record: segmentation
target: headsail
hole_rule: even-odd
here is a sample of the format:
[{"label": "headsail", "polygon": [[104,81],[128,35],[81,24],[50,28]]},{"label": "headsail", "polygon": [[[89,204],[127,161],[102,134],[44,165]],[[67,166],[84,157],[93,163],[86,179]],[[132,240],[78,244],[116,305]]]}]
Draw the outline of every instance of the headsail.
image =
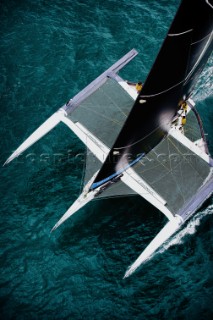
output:
[{"label": "headsail", "polygon": [[157,145],[164,137],[168,132],[169,126],[174,116],[180,107],[181,102],[189,97],[195,82],[208,58],[211,52],[213,44],[212,37],[212,29],[213,11],[210,1],[198,0],[183,0],[175,17],[155,62],[135,103],[105,162],[91,187],[92,190],[98,187],[114,176],[128,165],[134,162],[142,153],[147,153]]}]

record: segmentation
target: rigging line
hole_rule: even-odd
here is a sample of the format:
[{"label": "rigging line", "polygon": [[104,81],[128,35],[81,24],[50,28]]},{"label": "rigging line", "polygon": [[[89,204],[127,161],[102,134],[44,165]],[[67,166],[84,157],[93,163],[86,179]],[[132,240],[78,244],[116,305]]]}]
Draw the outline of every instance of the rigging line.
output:
[{"label": "rigging line", "polygon": [[[168,168],[163,162],[158,159],[159,154],[153,149],[152,150],[156,156],[156,160],[159,164],[154,167],[155,168],[158,166],[163,166],[166,170],[170,172],[170,170],[168,170]],[[164,155],[166,155],[165,153]]]},{"label": "rigging line", "polygon": [[[169,175],[171,175],[174,181],[176,182],[174,175],[172,170],[168,170],[167,168],[168,171],[162,176],[157,179],[157,177],[155,181],[153,181],[153,185],[155,183],[157,183],[164,178]],[[178,165],[174,168],[172,169],[175,169]]]},{"label": "rigging line", "polygon": [[113,119],[106,116],[101,113],[98,112],[93,109],[92,109],[87,106],[83,106],[82,104],[81,108],[84,109],[88,110],[93,113],[101,117],[110,121],[111,122],[116,124],[117,125],[123,125],[118,121]]},{"label": "rigging line", "polygon": [[[95,110],[94,109],[87,106],[81,105],[82,110],[83,108],[90,111],[90,112],[94,112],[92,113],[96,114],[101,117],[110,121],[111,122],[120,126],[123,126],[121,125],[123,124],[118,121],[108,117],[104,115],[102,114],[104,113],[100,113]],[[103,90],[102,88],[102,93],[108,98],[110,99],[114,106],[119,108],[110,98],[110,96],[106,94]],[[127,118],[127,115],[123,112],[121,111],[123,110],[120,110],[124,117]],[[101,88],[102,87],[98,88],[101,89]],[[90,103],[91,105],[93,104],[91,103]]]},{"label": "rigging line", "polygon": [[[172,170],[169,170],[168,167],[157,158],[153,160],[158,162],[159,163],[154,166],[145,170],[144,171],[144,167],[139,171],[138,170],[138,174],[141,174],[143,179],[148,183],[149,183],[149,181],[143,177],[143,173],[144,173],[157,168],[158,167],[163,166],[166,170],[167,171],[166,174],[164,174],[159,178],[152,182],[151,186],[162,179],[164,177],[172,173]],[[144,165],[141,161],[143,160],[139,160],[139,162],[133,167],[135,168],[139,168],[139,165],[143,165],[144,166]],[[154,152],[156,156],[158,156],[157,152],[153,149],[152,148],[151,152]],[[172,169],[176,169],[176,167],[180,164],[178,164]]]},{"label": "rigging line", "polygon": [[[178,149],[174,143],[172,143],[171,139],[168,135],[167,138],[175,147],[177,151],[178,150],[180,155],[183,156],[182,152]],[[166,168],[164,169],[168,170],[168,173],[172,172],[171,171],[170,169],[169,171],[168,168],[163,164],[162,163],[158,158],[156,160],[162,165]],[[179,164],[178,162],[177,165],[174,167],[173,165],[173,169],[176,169]],[[154,150],[153,148],[152,151],[154,151],[155,154],[158,155]]]},{"label": "rigging line", "polygon": [[[133,146],[142,141],[146,138],[150,136],[150,135],[156,131],[158,131],[156,130],[162,127],[160,126],[159,126],[154,129],[148,134],[135,142],[132,143],[132,144],[125,146],[114,148],[112,149],[117,150],[119,150],[128,148]],[[161,129],[162,131],[163,133],[163,129]]]},{"label": "rigging line", "polygon": [[208,40],[201,53],[196,62],[189,73],[188,74],[185,78],[185,80],[186,82],[194,71],[197,66],[201,60],[209,46],[212,39],[213,32],[211,32]]},{"label": "rigging line", "polygon": [[[186,202],[185,197],[182,192],[181,188],[178,183],[177,181],[177,185],[181,195],[185,203],[185,200]],[[183,183],[183,178],[182,165],[182,161],[181,161],[180,165],[179,169],[180,167],[181,179]],[[196,171],[193,166],[192,166],[190,162],[187,163],[192,167],[192,169]],[[200,177],[201,181],[203,181],[203,179],[201,178],[198,172],[197,172],[199,177]],[[183,155],[182,153],[183,158],[186,159]],[[173,177],[176,182],[174,175]]]},{"label": "rigging line", "polygon": [[186,127],[185,125],[185,133],[186,131],[191,133],[195,132],[199,132],[200,134],[200,130],[198,130],[199,128],[199,126],[195,127],[191,126],[193,125],[189,125]]},{"label": "rigging line", "polygon": [[[165,164],[158,159],[158,155],[160,155],[153,149],[150,151],[152,152],[156,155],[156,159],[154,159],[154,161],[160,163],[156,165],[151,167],[152,168],[149,168],[145,170],[144,171],[144,167],[142,168],[141,169],[140,173],[146,172],[156,168],[160,166],[162,166],[166,169],[167,173],[164,175],[163,176],[167,175],[167,174],[171,173],[171,170],[169,169],[168,168]],[[173,168],[173,169],[177,169],[175,168],[180,164],[178,164],[174,167]],[[161,178],[156,180],[154,181],[159,181]],[[139,161],[142,165],[144,163],[141,163],[141,160]],[[146,159],[144,156],[144,160]],[[149,154],[150,153],[146,154],[149,155]],[[164,155],[166,155],[165,153]]]},{"label": "rigging line", "polygon": [[[155,180],[151,183],[145,179],[144,179],[143,175],[142,177],[144,180],[146,182],[151,185],[151,188],[152,186],[155,190],[155,184],[157,183],[167,176],[170,175],[174,182],[175,185],[176,183],[178,190],[179,188],[180,194],[180,195],[185,203],[185,199],[182,193],[182,191],[176,180],[176,179],[172,171],[173,170],[168,170],[168,168],[165,169],[168,171],[159,178]],[[174,169],[178,166],[179,166],[180,163],[179,163],[172,169]],[[163,193],[160,190],[159,194]]]},{"label": "rigging line", "polygon": [[[193,166],[180,150],[174,143],[171,139],[170,137],[167,138],[171,140],[170,141],[178,152],[181,154],[186,161],[187,163],[188,161],[188,163],[191,167],[198,175],[200,178],[201,179],[203,180],[202,176],[200,174],[196,169],[196,168],[193,167]],[[200,156],[195,155],[198,157]],[[193,154],[194,156],[194,153]]]},{"label": "rigging line", "polygon": [[[209,36],[209,39],[204,47],[204,48],[199,57],[197,61],[191,70],[188,74],[183,80],[167,89],[155,94],[149,95],[140,95],[140,98],[143,98],[154,97],[158,95],[160,95],[176,87],[186,81],[187,81],[202,58],[210,43],[213,33],[212,31],[207,37]],[[193,44],[197,42],[192,43]]]},{"label": "rigging line", "polygon": [[192,111],[193,111],[196,117],[196,119],[198,123],[200,130],[201,136],[204,142],[204,144],[205,152],[209,155],[208,145],[206,139],[204,130],[203,126],[202,121],[198,112],[196,108],[194,107],[192,107]]},{"label": "rigging line", "polygon": [[192,138],[194,143],[195,141],[200,139],[201,137],[200,132],[199,130],[199,136],[197,135],[198,133],[198,131],[194,130],[194,128],[185,128],[185,135],[187,138],[187,134],[190,138],[191,140]]},{"label": "rigging line", "polygon": [[[167,172],[164,176],[168,175],[170,172],[172,175],[172,170],[168,170],[168,168],[163,164],[165,163],[160,162],[158,158],[156,159],[159,163],[159,165],[162,165],[163,165],[163,166],[167,171]],[[156,168],[158,165],[157,165],[153,167],[145,170],[144,169],[143,167],[141,171],[140,171],[141,173],[146,172],[152,169],[152,168]],[[176,150],[178,150],[180,155],[183,156],[182,152],[176,147],[169,137],[168,138],[173,145],[175,146]],[[177,168],[178,167],[180,163],[176,163],[178,164],[174,167],[173,165],[173,170]],[[190,162],[188,162],[191,167],[196,171],[196,169],[192,166]],[[153,149],[151,150],[157,155],[156,151]],[[157,180],[152,183],[154,183],[160,180],[161,179],[157,179]],[[201,179],[203,178],[199,175],[199,172],[197,172]],[[174,179],[175,179],[174,175],[173,178]],[[170,167],[172,167],[171,164]],[[183,198],[184,200],[184,197]]]},{"label": "rigging line", "polygon": [[[177,168],[179,165],[179,163],[177,163],[174,167],[173,165],[173,170]],[[172,170],[168,170],[168,169],[164,164],[164,166],[168,171],[168,173],[172,173]],[[162,163],[158,160],[160,164]]]},{"label": "rigging line", "polygon": [[[157,168],[161,166],[161,163],[160,162],[156,164],[156,165],[146,169],[143,168],[145,167],[140,167],[140,172],[141,174],[146,173],[149,171],[153,171],[152,170]],[[142,164],[141,161],[140,164]],[[145,164],[144,166],[146,166]],[[139,166],[138,167],[139,169]]]},{"label": "rigging line", "polygon": [[[177,178],[176,180],[174,175],[173,174],[173,179],[174,179],[176,183],[180,193],[184,202],[186,201],[185,196],[182,190],[181,185],[180,187],[177,181]],[[179,170],[180,170],[182,185],[184,181],[183,180],[182,164],[182,161],[179,161],[181,162],[177,165],[179,165]]]},{"label": "rigging line", "polygon": [[172,89],[176,87],[184,82],[185,82],[186,79],[183,79],[183,80],[173,86],[172,86],[169,88],[158,93],[150,95],[140,95],[140,98],[154,97],[158,95],[160,95],[166,92],[167,92]]},{"label": "rigging line", "polygon": [[[162,176],[154,181],[153,183],[155,183],[161,180],[163,176],[164,177],[168,175],[168,174],[172,174],[172,170],[168,169],[168,167],[157,158],[156,160],[153,160],[159,162],[159,164],[155,166],[151,166],[153,167],[146,170],[142,169],[140,172],[142,175],[145,172],[152,170],[160,166],[163,166],[166,170],[167,172]],[[178,163],[174,166],[173,165],[173,170],[174,170],[179,166],[180,162]]]},{"label": "rigging line", "polygon": [[[82,173],[80,187],[80,193],[78,194],[81,194],[85,185],[86,170],[86,161],[84,161],[84,163]],[[87,160],[87,150],[86,153],[86,157],[85,157]]]},{"label": "rigging line", "polygon": [[211,36],[211,32],[209,33],[205,36],[199,40],[196,41],[191,43],[191,45],[193,45],[204,40],[205,39]]},{"label": "rigging line", "polygon": [[174,174],[174,170],[178,167],[180,168],[181,176],[183,182],[183,177],[181,167],[181,162],[183,161],[178,162],[177,165],[172,168],[171,159],[170,155],[171,155],[169,146],[169,142],[171,142],[169,138],[168,137],[167,143],[168,141],[168,148],[169,156],[171,171],[170,170],[174,183],[176,183],[178,189],[181,196],[183,200],[183,202],[185,202],[185,198],[181,188],[179,184],[178,183],[176,176]]},{"label": "rigging line", "polygon": [[[160,164],[161,165],[167,170],[168,170],[168,172],[172,171],[170,169],[169,171],[166,165],[159,160],[158,157],[159,154],[153,149],[151,150],[155,153],[157,160]],[[166,139],[165,140],[166,142]]]},{"label": "rigging line", "polygon": [[118,108],[118,109],[121,113],[122,114],[123,114],[125,118],[127,118],[127,114],[125,113],[124,112],[116,103],[112,100],[111,95],[110,95],[105,92],[104,91],[102,87],[100,87],[99,90],[101,90],[103,95],[109,99],[114,106]]},{"label": "rigging line", "polygon": [[[148,183],[150,183],[147,178],[143,176],[144,173],[148,173],[148,172],[153,170],[154,169],[159,168],[161,165],[161,163],[160,163],[156,164],[157,165],[150,167],[152,168],[148,168],[144,170],[142,167],[141,170],[137,172],[140,176],[141,173],[143,179]],[[151,182],[153,184],[159,181],[160,180],[169,173],[171,172],[169,171],[167,171],[166,174],[164,174],[161,176],[157,178]]]},{"label": "rigging line", "polygon": [[167,140],[167,144],[169,157],[169,161],[171,172],[172,172],[171,158],[170,155],[169,140],[168,138]]},{"label": "rigging line", "polygon": [[[173,171],[171,168],[171,173],[174,183],[176,183],[176,185],[183,200],[185,203],[185,198],[181,188],[173,172],[174,172],[174,169],[176,169],[178,166],[180,169],[181,175],[181,179],[183,182],[183,177],[182,173],[181,166],[182,161],[181,161],[179,162],[178,162],[176,166],[173,169]],[[169,142],[174,145],[169,137],[168,138],[168,142]],[[182,155],[182,154],[180,151],[179,153]],[[177,147],[176,149],[178,150]],[[168,144],[169,146],[169,143]]]},{"label": "rigging line", "polygon": [[114,106],[118,108],[119,111],[123,114],[125,118],[127,118],[127,114],[112,100],[111,96],[107,94],[103,91],[103,94],[111,101]]}]

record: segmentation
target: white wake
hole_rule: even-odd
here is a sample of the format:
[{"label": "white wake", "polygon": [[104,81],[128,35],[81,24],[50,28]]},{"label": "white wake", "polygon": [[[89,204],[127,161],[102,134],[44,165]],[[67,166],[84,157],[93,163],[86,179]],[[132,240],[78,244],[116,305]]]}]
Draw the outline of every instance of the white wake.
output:
[{"label": "white wake", "polygon": [[213,55],[211,55],[211,56],[208,61],[208,62],[205,67],[199,78],[194,91],[193,95],[193,99],[196,103],[196,101],[201,101],[211,96],[213,92]]},{"label": "white wake", "polygon": [[164,244],[158,252],[161,253],[162,253],[168,249],[170,247],[174,245],[178,245],[183,244],[184,240],[184,237],[187,235],[191,235],[196,233],[197,229],[197,228],[200,224],[202,219],[206,216],[213,213],[213,205],[211,205],[203,211],[198,211],[190,220],[185,223],[181,230],[177,233],[169,240]]}]

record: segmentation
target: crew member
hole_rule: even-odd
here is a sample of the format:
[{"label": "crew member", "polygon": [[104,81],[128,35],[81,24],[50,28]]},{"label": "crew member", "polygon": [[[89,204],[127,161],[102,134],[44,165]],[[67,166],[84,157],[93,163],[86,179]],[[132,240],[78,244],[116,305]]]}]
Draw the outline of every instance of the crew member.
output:
[{"label": "crew member", "polygon": [[138,82],[136,85],[136,89],[138,93],[141,91],[143,85],[142,82]]},{"label": "crew member", "polygon": [[183,116],[182,119],[181,123],[183,127],[186,123],[186,116]]},{"label": "crew member", "polygon": [[184,100],[182,104],[181,103],[181,108],[185,113],[186,115],[187,111],[187,104]]}]

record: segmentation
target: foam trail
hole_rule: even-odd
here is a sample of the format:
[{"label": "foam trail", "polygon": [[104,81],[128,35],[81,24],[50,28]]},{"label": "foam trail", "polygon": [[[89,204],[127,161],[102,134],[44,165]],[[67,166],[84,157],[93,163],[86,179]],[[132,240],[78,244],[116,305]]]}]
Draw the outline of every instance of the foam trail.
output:
[{"label": "foam trail", "polygon": [[192,97],[194,101],[200,101],[204,100],[210,96],[212,95],[213,89],[213,83],[212,79],[213,71],[213,54],[209,59],[209,60],[206,66],[201,74],[199,78],[194,92]]},{"label": "foam trail", "polygon": [[[127,271],[124,277],[125,278],[129,276],[143,263],[149,260],[157,253],[162,253],[166,251],[170,247],[174,245],[181,244],[183,243],[183,238],[187,235],[195,233],[203,217],[209,214],[213,214],[213,204],[205,210],[201,212],[196,213],[188,222],[189,223],[184,224],[184,228],[178,232],[180,225],[176,224],[176,225],[170,221],[166,225],[158,234],[137,259]],[[170,237],[175,234],[172,238]]]},{"label": "foam trail", "polygon": [[182,223],[182,222],[178,216],[172,220],[167,223],[164,227],[156,236],[136,260],[130,267],[127,271],[124,276],[124,278],[128,277],[143,263],[148,260],[152,257],[154,252],[167,240],[179,229]]},{"label": "foam trail", "polygon": [[213,205],[210,205],[206,210],[198,212],[187,222],[189,223],[184,224],[184,227],[171,239],[166,242],[158,252],[161,253],[165,252],[168,248],[174,245],[182,244],[183,242],[184,237],[187,235],[191,235],[196,233],[197,229],[198,226],[200,225],[202,218],[209,214],[212,214],[213,212]]}]

